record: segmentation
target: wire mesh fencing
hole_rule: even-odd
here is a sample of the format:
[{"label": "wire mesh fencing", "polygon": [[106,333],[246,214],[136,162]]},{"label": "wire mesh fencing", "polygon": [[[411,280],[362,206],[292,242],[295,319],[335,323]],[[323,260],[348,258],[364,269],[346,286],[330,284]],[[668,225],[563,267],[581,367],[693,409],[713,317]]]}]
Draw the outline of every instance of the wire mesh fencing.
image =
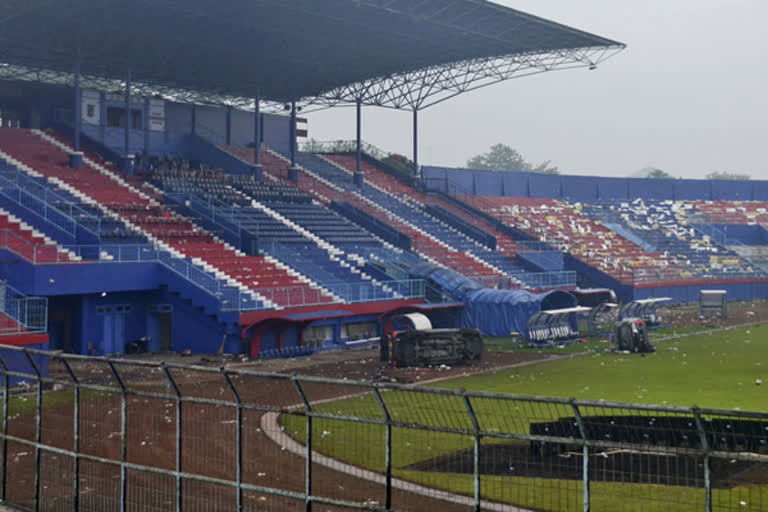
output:
[{"label": "wire mesh fencing", "polygon": [[[234,368],[216,368],[69,355],[0,346],[0,376],[3,380],[0,461],[0,496],[3,504],[26,511],[290,511],[294,510],[449,511],[768,511],[768,413],[597,402],[409,386],[387,382],[368,382],[262,373]],[[12,366],[6,363],[8,353],[17,353]]]}]

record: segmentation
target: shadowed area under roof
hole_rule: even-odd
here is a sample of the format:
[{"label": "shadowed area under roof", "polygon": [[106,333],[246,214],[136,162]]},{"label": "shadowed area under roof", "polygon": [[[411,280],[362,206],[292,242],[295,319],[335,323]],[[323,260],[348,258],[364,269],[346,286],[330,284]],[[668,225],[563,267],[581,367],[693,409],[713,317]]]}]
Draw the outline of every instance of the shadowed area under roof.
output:
[{"label": "shadowed area under roof", "polygon": [[[66,73],[71,73],[79,46],[83,74],[121,81],[129,68],[136,82],[146,85],[203,92],[212,96],[251,98],[258,89],[265,100],[282,101],[320,97],[338,102],[361,98],[365,103],[400,106],[412,79],[395,79],[428,68],[434,72],[421,74],[421,88],[445,80],[434,68],[480,62],[478,66],[450,79],[455,92],[468,91],[473,80],[488,79],[488,61],[503,57],[528,56],[522,60],[506,61],[507,67],[524,61],[540,72],[571,64],[589,65],[603,58],[599,50],[623,48],[623,44],[482,0],[322,0],[132,0],[72,1],[10,0],[0,7],[0,62]],[[549,55],[532,61],[530,56]]]}]

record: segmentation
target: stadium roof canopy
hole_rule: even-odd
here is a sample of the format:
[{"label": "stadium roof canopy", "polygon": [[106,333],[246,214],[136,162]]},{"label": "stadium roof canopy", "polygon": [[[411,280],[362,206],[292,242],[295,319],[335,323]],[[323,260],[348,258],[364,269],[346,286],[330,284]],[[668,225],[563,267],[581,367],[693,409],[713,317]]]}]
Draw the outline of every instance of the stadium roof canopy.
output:
[{"label": "stadium roof canopy", "polygon": [[572,67],[592,67],[624,48],[623,44],[482,0],[4,0],[0,6],[0,79],[18,79],[71,84],[76,54],[80,53],[84,86],[109,90],[121,87],[130,68],[136,93],[157,94],[183,101],[250,106],[257,89],[263,99],[281,103],[294,99],[304,104],[325,106],[360,102],[364,104],[398,108],[421,109],[466,91],[520,76]]}]

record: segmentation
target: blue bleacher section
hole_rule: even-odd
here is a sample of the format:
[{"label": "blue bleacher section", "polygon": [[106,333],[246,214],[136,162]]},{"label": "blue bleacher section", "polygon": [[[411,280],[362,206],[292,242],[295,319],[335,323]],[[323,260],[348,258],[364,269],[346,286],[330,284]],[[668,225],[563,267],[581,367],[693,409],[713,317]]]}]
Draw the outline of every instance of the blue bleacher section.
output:
[{"label": "blue bleacher section", "polygon": [[290,185],[277,182],[269,183],[265,183],[258,181],[251,176],[232,176],[232,185],[241,192],[260,202],[269,203],[309,203],[313,200],[307,195]]},{"label": "blue bleacher section", "polygon": [[458,217],[452,213],[437,205],[426,205],[425,209],[427,213],[456,229],[467,236],[480,243],[492,249],[497,249],[497,241],[495,237],[482,229],[467,221]]},{"label": "blue bleacher section", "polygon": [[343,184],[352,185],[352,176],[348,173],[340,169],[336,166],[321,158],[317,155],[312,153],[298,153],[296,157],[296,162],[301,166],[310,170],[325,179],[331,182],[339,185]]},{"label": "blue bleacher section", "polygon": [[325,240],[337,247],[346,250],[369,246],[381,247],[381,243],[369,233],[326,207],[317,204],[307,203],[293,203],[269,202],[268,205],[274,210],[300,225],[305,229]]},{"label": "blue bleacher section", "polygon": [[332,201],[329,206],[333,210],[339,212],[345,217],[394,246],[407,251],[411,249],[411,239],[406,235],[394,228],[346,202],[342,201]]},{"label": "blue bleacher section", "polygon": [[[285,183],[260,183],[249,177],[234,177],[207,172],[186,172],[170,177],[157,172],[152,179],[165,190],[167,200],[183,213],[252,255],[261,252],[268,254],[347,301],[385,300],[397,297],[398,292],[386,284],[377,282],[393,279],[384,272],[373,276],[365,272],[366,259],[371,259],[383,252],[393,255],[397,252],[387,248],[373,235],[326,207],[313,203],[310,197]],[[307,237],[306,231],[318,239]]]},{"label": "blue bleacher section", "polygon": [[453,227],[428,214],[422,206],[401,195],[387,193],[368,183],[359,186],[351,184],[351,178],[349,174],[316,155],[304,153],[300,162],[303,167],[354,193],[358,193],[367,199],[382,207],[431,236],[460,251],[469,253],[505,274],[518,276],[526,273],[525,269],[497,251],[474,240]]}]

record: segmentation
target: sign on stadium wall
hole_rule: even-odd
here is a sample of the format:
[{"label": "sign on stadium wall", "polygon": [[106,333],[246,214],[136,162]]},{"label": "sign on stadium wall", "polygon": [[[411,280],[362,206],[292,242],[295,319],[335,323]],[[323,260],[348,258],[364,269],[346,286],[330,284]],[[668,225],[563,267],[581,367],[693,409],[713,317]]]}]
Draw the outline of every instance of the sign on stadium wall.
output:
[{"label": "sign on stadium wall", "polygon": [[165,131],[165,100],[150,99],[149,104],[149,125],[151,131]]},{"label": "sign on stadium wall", "polygon": [[101,107],[101,96],[98,91],[90,90],[82,90],[82,97],[81,105],[82,113],[82,122],[87,124],[96,125],[100,125],[101,113],[100,111]]},{"label": "sign on stadium wall", "polygon": [[296,132],[297,138],[308,138],[308,119],[301,117],[297,117],[297,127]]}]

